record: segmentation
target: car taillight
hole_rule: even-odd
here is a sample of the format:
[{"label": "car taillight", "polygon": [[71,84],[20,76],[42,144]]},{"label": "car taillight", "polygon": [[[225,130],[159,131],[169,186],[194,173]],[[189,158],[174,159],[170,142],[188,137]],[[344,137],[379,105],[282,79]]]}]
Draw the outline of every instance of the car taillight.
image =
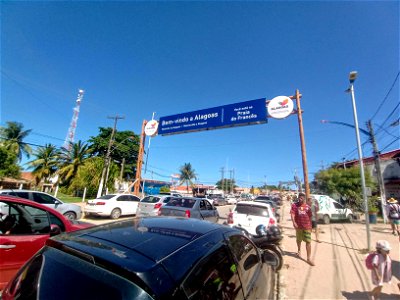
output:
[{"label": "car taillight", "polygon": [[275,225],[275,223],[276,223],[274,218],[270,218],[269,221],[269,227],[271,225]]},{"label": "car taillight", "polygon": [[231,211],[228,215],[228,219],[227,223],[229,224],[233,224],[234,223],[233,220],[233,214]]},{"label": "car taillight", "polygon": [[154,209],[158,209],[163,205],[161,203],[157,203],[154,205]]},{"label": "car taillight", "polygon": [[107,203],[103,202],[96,202],[96,205],[105,205]]},{"label": "car taillight", "polygon": [[186,217],[189,218],[190,218],[191,215],[190,210],[186,210],[185,213]]}]

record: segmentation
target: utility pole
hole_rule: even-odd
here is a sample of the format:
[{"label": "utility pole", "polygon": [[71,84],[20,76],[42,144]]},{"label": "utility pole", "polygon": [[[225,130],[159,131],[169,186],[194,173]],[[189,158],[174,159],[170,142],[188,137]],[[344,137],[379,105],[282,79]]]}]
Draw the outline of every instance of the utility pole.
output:
[{"label": "utility pole", "polygon": [[121,116],[115,115],[117,116],[111,117],[109,115],[108,119],[114,119],[114,125],[109,142],[104,165],[102,172],[102,174],[97,194],[97,198],[98,198],[102,195],[104,187],[104,185],[106,185],[108,177],[107,179],[105,179],[107,172],[108,174],[110,162],[111,146],[113,142],[114,136],[116,130],[117,120],[122,119],[126,118]]},{"label": "utility pole", "polygon": [[224,191],[225,179],[224,180],[225,168],[223,167],[222,166],[220,170],[221,174],[221,186],[223,191]]},{"label": "utility pole", "polygon": [[134,195],[139,196],[140,185],[142,168],[144,153],[145,138],[146,138],[145,132],[144,132],[147,121],[143,120],[142,126],[140,143],[138,157],[136,171],[136,177],[134,187]]},{"label": "utility pole", "polygon": [[370,141],[373,147],[373,153],[377,176],[380,191],[381,199],[381,205],[382,213],[384,220],[385,225],[387,222],[387,218],[384,207],[386,203],[386,196],[384,182],[381,170],[380,159],[379,153],[371,120],[367,121],[367,127],[369,131],[369,133]]}]

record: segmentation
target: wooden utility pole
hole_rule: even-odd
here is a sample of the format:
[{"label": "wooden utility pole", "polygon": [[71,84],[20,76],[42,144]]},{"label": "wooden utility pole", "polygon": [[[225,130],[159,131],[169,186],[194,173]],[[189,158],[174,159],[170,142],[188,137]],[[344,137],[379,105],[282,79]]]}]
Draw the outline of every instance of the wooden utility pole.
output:
[{"label": "wooden utility pole", "polygon": [[136,172],[136,177],[134,187],[134,195],[139,196],[141,180],[141,174],[143,162],[144,152],[144,148],[145,140],[146,136],[144,131],[147,123],[147,120],[143,120],[142,127],[140,143],[138,156]]},{"label": "wooden utility pole", "polygon": [[305,142],[303,125],[302,116],[302,112],[300,103],[300,99],[302,95],[299,92],[299,90],[296,90],[295,99],[296,99],[297,113],[299,126],[299,130],[301,146],[302,159],[303,169],[303,173],[305,189],[306,198],[307,200],[310,195],[310,190],[308,176],[308,169],[307,164],[306,149]]}]

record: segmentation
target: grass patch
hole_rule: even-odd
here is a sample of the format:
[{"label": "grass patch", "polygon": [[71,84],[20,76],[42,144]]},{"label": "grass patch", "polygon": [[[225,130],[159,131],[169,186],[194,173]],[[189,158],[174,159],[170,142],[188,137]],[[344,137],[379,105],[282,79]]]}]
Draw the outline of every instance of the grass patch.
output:
[{"label": "grass patch", "polygon": [[57,194],[57,198],[66,203],[71,203],[82,202],[82,197],[75,197],[58,192]]}]

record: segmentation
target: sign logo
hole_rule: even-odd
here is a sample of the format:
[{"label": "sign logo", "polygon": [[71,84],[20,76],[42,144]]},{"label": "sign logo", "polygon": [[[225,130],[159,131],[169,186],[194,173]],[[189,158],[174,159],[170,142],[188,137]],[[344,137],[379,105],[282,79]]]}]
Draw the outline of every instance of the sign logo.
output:
[{"label": "sign logo", "polygon": [[149,121],[148,121],[145,127],[145,132],[146,136],[148,136],[152,137],[156,135],[158,130],[158,122],[155,120],[151,120]]},{"label": "sign logo", "polygon": [[286,96],[280,96],[273,98],[268,104],[268,113],[272,118],[281,119],[285,118],[290,115],[293,111],[294,107],[292,99]]}]

